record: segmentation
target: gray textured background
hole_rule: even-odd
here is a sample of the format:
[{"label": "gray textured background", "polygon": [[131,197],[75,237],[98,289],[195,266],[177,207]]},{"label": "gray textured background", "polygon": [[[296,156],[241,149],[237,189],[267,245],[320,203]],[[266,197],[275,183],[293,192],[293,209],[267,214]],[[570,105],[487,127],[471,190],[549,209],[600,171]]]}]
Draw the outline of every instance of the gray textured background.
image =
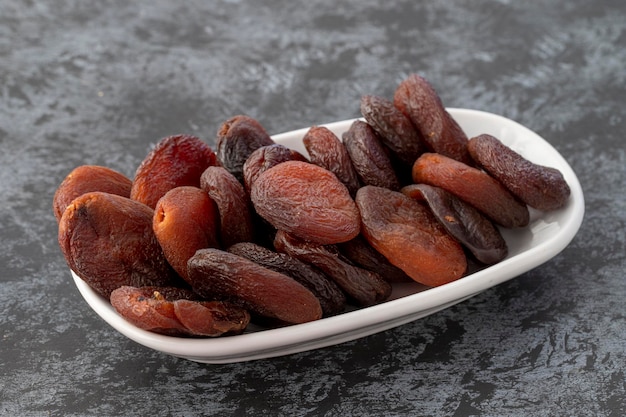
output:
[{"label": "gray textured background", "polygon": [[[551,0],[542,1],[476,0],[436,2],[351,0],[170,2],[0,0],[0,415],[104,416],[109,415],[279,415],[626,416],[626,289],[625,268],[626,5],[623,1]],[[569,247],[549,263],[454,307],[424,319],[370,337],[321,350],[255,362],[215,366],[198,364],[149,351],[113,331],[90,310],[75,288],[56,242],[56,225],[51,208],[52,192],[70,170],[80,164],[102,164],[132,175],[151,144],[172,133],[193,133],[213,144],[218,125],[233,114],[246,113],[258,119],[272,133],[357,116],[359,96],[368,93],[390,96],[398,82],[413,71],[424,75],[435,85],[447,106],[472,108],[498,113],[522,123],[549,140],[575,169],[585,192],[587,212],[581,230]]]}]

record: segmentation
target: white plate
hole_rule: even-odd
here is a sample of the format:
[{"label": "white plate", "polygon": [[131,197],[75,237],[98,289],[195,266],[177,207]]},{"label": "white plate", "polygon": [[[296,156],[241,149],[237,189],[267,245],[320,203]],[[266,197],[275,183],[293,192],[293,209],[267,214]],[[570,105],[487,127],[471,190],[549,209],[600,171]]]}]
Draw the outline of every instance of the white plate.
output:
[{"label": "white plate", "polygon": [[[532,209],[529,227],[518,230],[503,230],[503,235],[509,247],[509,256],[499,263],[474,273],[454,282],[439,287],[427,289],[417,284],[395,285],[391,299],[379,305],[350,311],[314,322],[274,329],[252,328],[244,334],[229,337],[194,339],[165,336],[138,329],[119,316],[106,299],[100,296],[72,272],[76,284],[81,294],[98,315],[118,331],[141,345],[175,356],[206,363],[230,363],[285,355],[333,345],[359,338],[398,326],[426,316],[467,299],[487,289],[521,274],[549,260],[565,248],[573,238],[581,225],[584,212],[584,200],[580,183],[570,166],[550,144],[533,132],[521,125],[503,117],[480,111],[461,109],[448,109],[470,138],[482,133],[491,134],[534,162],[560,169],[571,189],[571,196],[566,206],[559,210],[543,214]],[[275,141],[305,153],[301,140],[308,128],[273,136]],[[353,119],[325,125],[339,135],[349,127]]]}]

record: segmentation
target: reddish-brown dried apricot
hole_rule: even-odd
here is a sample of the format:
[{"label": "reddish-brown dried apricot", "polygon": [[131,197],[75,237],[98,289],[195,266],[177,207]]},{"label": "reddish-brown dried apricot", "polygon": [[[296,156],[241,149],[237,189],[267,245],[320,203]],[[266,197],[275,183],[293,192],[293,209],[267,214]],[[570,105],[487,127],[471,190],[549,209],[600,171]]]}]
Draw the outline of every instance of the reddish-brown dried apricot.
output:
[{"label": "reddish-brown dried apricot", "polygon": [[412,281],[410,277],[403,271],[399,268],[393,265],[381,254],[372,247],[361,234],[355,238],[345,243],[338,244],[338,248],[343,255],[353,263],[363,268],[377,273],[387,281],[391,283]]},{"label": "reddish-brown dried apricot", "polygon": [[461,128],[444,107],[438,94],[429,82],[424,78],[416,74],[412,74],[400,83],[394,94],[394,105],[412,121],[431,150],[467,164],[471,164],[471,159],[467,150],[467,136]]},{"label": "reddish-brown dried apricot", "polygon": [[338,286],[331,280],[320,270],[285,253],[279,253],[251,242],[242,242],[234,245],[228,248],[228,252],[244,257],[265,267],[290,276],[308,289],[319,299],[324,315],[328,316],[340,313],[345,307],[346,301],[345,296]]},{"label": "reddish-brown dried apricot", "polygon": [[420,133],[415,127],[409,118],[396,107],[392,101],[382,97],[373,95],[365,95],[361,97],[360,109],[362,114],[367,122],[378,134],[381,140],[391,151],[402,164],[411,167],[419,155],[427,150],[426,145]]},{"label": "reddish-brown dried apricot", "polygon": [[136,171],[131,191],[131,198],[154,208],[158,200],[170,189],[180,186],[200,186],[200,176],[208,166],[216,165],[217,161],[215,153],[208,145],[195,136],[185,135],[168,136],[161,140],[142,162]]},{"label": "reddish-brown dried apricot", "polygon": [[472,205],[496,223],[507,228],[523,227],[529,223],[529,212],[527,206],[515,198],[502,184],[485,172],[445,156],[433,153],[425,153],[418,158],[413,167],[413,179],[415,183],[422,183],[440,187]]},{"label": "reddish-brown dried apricot", "polygon": [[402,193],[417,200],[426,202],[435,216],[448,232],[470,251],[479,261],[485,264],[497,263],[506,257],[508,250],[506,242],[495,225],[475,208],[457,197],[441,188],[423,184],[414,184],[402,188]]},{"label": "reddish-brown dried apricot", "polygon": [[65,178],[59,186],[56,191],[53,198],[53,210],[55,217],[58,222],[66,208],[74,199],[87,192],[98,191],[119,195],[125,197],[130,197],[130,193],[132,181],[124,175],[116,171],[106,167],[94,165],[83,165],[72,170]]},{"label": "reddish-brown dried apricot", "polygon": [[337,177],[348,189],[353,197],[360,186],[358,177],[346,148],[339,138],[329,129],[323,126],[312,126],[302,139],[304,145],[309,155],[311,162],[324,168],[334,173]]},{"label": "reddish-brown dried apricot", "polygon": [[544,211],[554,210],[563,206],[569,198],[570,189],[561,172],[555,168],[539,165],[530,161],[491,135],[484,134],[470,139],[468,146],[470,154],[477,164],[499,181],[514,195],[529,206]]},{"label": "reddish-brown dried apricot", "polygon": [[257,212],[277,229],[284,230],[299,237],[322,244],[329,244],[347,241],[359,234],[360,222],[357,208],[346,187],[329,171],[314,164],[298,161],[288,161],[277,165],[262,173],[252,185],[251,199]]},{"label": "reddish-brown dried apricot", "polygon": [[416,281],[427,286],[439,286],[459,279],[467,270],[467,261],[462,247],[439,223],[427,207],[400,193],[380,187],[366,186],[357,191],[356,201],[362,216],[362,233],[369,243],[393,264],[400,268]]},{"label": "reddish-brown dried apricot", "polygon": [[219,235],[222,246],[226,248],[238,242],[252,241],[253,237],[253,227],[251,210],[249,198],[242,184],[230,173],[224,167],[208,167],[201,177],[201,187],[215,203],[217,205],[220,222]]},{"label": "reddish-brown dried apricot", "polygon": [[281,144],[274,144],[263,146],[253,151],[243,165],[244,184],[247,192],[250,192],[252,184],[261,173],[274,166],[280,163],[293,160],[305,162],[310,162],[302,154]]},{"label": "reddish-brown dried apricot", "polygon": [[255,119],[245,115],[238,115],[229,119],[222,124],[218,130],[216,143],[217,149],[217,157],[221,164],[243,184],[244,180],[243,175],[243,165],[253,151],[263,146],[274,144],[274,142],[262,125]]},{"label": "reddish-brown dried apricot", "polygon": [[342,136],[342,140],[350,156],[351,160],[361,182],[368,185],[374,185],[396,190],[400,189],[400,183],[387,151],[382,144],[376,133],[369,124],[360,120],[356,120]]},{"label": "reddish-brown dried apricot", "polygon": [[283,231],[279,230],[276,235],[274,246],[279,252],[286,253],[302,261],[310,264],[320,269],[328,276],[359,306],[369,306],[386,300],[391,292],[391,285],[376,273],[353,265],[344,257],[343,257],[335,245],[322,245],[300,239]]},{"label": "reddish-brown dried apricot", "polygon": [[158,202],[155,209],[153,219],[153,229],[159,243],[168,261],[181,277],[188,281],[187,270],[187,261],[199,249],[210,247],[220,247],[218,236],[219,230],[217,209],[212,199],[200,188],[189,186],[182,186],[169,190]]},{"label": "reddish-brown dried apricot", "polygon": [[110,298],[111,304],[122,317],[139,328],[157,333],[175,336],[219,336],[227,333],[232,334],[241,333],[249,323],[250,317],[248,312],[240,307],[227,302],[215,301],[200,301],[181,293],[180,289],[169,287],[138,287],[124,286],[112,291]]},{"label": "reddish-brown dried apricot", "polygon": [[100,192],[90,192],[75,199],[66,209],[59,224],[58,241],[69,267],[98,293],[108,299],[114,289],[124,285],[138,286],[168,286],[180,284],[178,277],[167,261],[152,229],[153,210],[142,203],[117,195]]},{"label": "reddish-brown dried apricot", "polygon": [[194,291],[206,298],[230,301],[264,317],[274,318],[284,322],[294,324],[316,320],[322,317],[322,310],[318,299],[314,294],[292,278],[283,274],[264,267],[243,257],[224,251],[216,249],[201,249],[188,262],[189,274]]}]

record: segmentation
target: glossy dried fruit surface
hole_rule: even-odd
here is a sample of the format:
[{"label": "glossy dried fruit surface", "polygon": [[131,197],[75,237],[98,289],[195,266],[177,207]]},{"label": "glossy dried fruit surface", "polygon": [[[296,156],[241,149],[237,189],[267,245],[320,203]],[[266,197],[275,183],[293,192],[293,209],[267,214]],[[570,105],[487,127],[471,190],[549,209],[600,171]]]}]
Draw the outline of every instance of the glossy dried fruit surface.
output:
[{"label": "glossy dried fruit surface", "polygon": [[334,173],[337,177],[348,189],[353,197],[360,186],[358,177],[347,150],[342,142],[332,131],[325,127],[321,126],[312,126],[302,139],[304,145],[309,155],[311,162],[324,168]]},{"label": "glossy dried fruit surface", "polygon": [[396,190],[400,189],[400,183],[387,151],[382,144],[376,133],[368,123],[358,120],[356,120],[342,136],[342,140],[349,154],[354,167],[362,184],[379,186]]},{"label": "glossy dried fruit surface", "polygon": [[278,229],[287,231],[302,238],[323,244],[329,244],[347,241],[359,234],[360,222],[358,210],[346,187],[329,171],[314,164],[298,161],[289,161],[277,165],[262,173],[252,185],[251,199],[258,214]]},{"label": "glossy dried fruit surface", "polygon": [[118,195],[129,198],[132,182],[129,178],[119,172],[106,167],[94,165],[84,165],[75,168],[66,176],[55,192],[53,199],[53,212],[58,223],[64,211],[74,199],[88,192],[99,191]]},{"label": "glossy dried fruit surface", "polygon": [[137,287],[123,286],[113,291],[110,298],[111,304],[120,315],[139,328],[157,333],[173,336],[208,336],[213,337],[225,334],[234,334],[241,333],[246,327],[250,320],[250,315],[246,310],[227,302],[215,301],[199,301],[175,288],[171,287]]},{"label": "glossy dried fruit surface", "polygon": [[353,265],[344,257],[334,245],[322,245],[300,239],[285,232],[279,230],[276,235],[274,246],[279,252],[286,253],[305,262],[313,265],[321,270],[335,282],[348,296],[354,302],[360,306],[370,306],[381,302],[387,299],[391,292],[391,285],[376,273]]},{"label": "glossy dried fruit surface", "polygon": [[539,210],[547,211],[561,208],[568,200],[570,193],[570,189],[561,172],[557,169],[536,164],[530,161],[504,144],[498,139],[490,135],[484,134],[470,139],[468,146],[470,154],[477,164],[503,184],[511,193],[530,206]]},{"label": "glossy dried fruit surface", "polygon": [[201,175],[201,188],[210,198],[216,204],[219,217],[219,239],[222,247],[226,248],[236,243],[240,242],[251,241],[254,235],[251,208],[251,204],[248,196],[242,184],[230,173],[224,167],[210,167]]},{"label": "glossy dried fruit surface", "polygon": [[422,184],[415,184],[402,188],[402,193],[417,200],[426,202],[435,216],[448,232],[470,251],[482,264],[493,264],[500,261],[506,257],[508,250],[506,242],[495,225],[475,208],[452,194],[440,188]]},{"label": "glossy dried fruit surface", "polygon": [[305,162],[310,162],[302,154],[281,144],[274,144],[263,146],[253,151],[243,165],[244,186],[249,193],[253,183],[259,175],[268,169],[283,162],[295,160]]},{"label": "glossy dried fruit surface", "polygon": [[243,257],[224,251],[216,249],[204,249],[199,251],[189,260],[188,267],[193,290],[205,298],[230,301],[247,309],[259,315],[277,319],[286,323],[294,324],[316,320],[322,317],[322,311],[319,301],[313,293],[292,278],[280,273],[264,267]]},{"label": "glossy dried fruit surface", "polygon": [[142,162],[136,171],[131,191],[131,198],[154,208],[159,199],[170,189],[180,186],[192,186],[199,187],[201,175],[207,167],[217,164],[216,155],[210,147],[197,137],[188,135],[176,135],[167,137],[161,140]]},{"label": "glossy dried fruit surface", "polygon": [[422,183],[442,188],[474,206],[489,218],[498,224],[508,228],[523,227],[528,225],[530,217],[527,206],[515,198],[502,184],[485,172],[445,156],[433,153],[426,153],[418,158],[413,168],[413,179],[415,183]]},{"label": "glossy dried fruit surface", "polygon": [[456,280],[463,276],[467,268],[467,261],[461,245],[441,226],[428,208],[401,193],[379,187],[367,186],[360,189],[355,198],[361,214],[363,225],[363,235],[372,246],[393,264],[400,268],[417,282],[430,286],[439,286]]},{"label": "glossy dried fruit surface", "polygon": [[152,229],[153,210],[144,204],[121,196],[100,192],[92,192],[83,195],[74,200],[65,211],[59,224],[58,239],[61,249],[70,268],[102,296],[109,298],[111,291],[123,285],[138,286],[177,286],[180,282],[177,275],[168,263]]},{"label": "glossy dried fruit surface", "polygon": [[243,242],[234,245],[228,248],[228,252],[241,256],[269,269],[279,272],[291,277],[300,283],[308,289],[319,299],[324,315],[329,316],[342,312],[345,308],[346,300],[345,296],[338,286],[331,280],[320,270],[307,263],[301,261],[296,258],[284,253],[279,253],[251,242]]},{"label": "glossy dried fruit surface", "polygon": [[426,145],[419,132],[408,117],[397,108],[392,101],[382,97],[373,95],[366,95],[361,98],[360,109],[363,116],[367,122],[378,134],[383,144],[387,146],[400,162],[405,165],[411,167],[419,155],[427,150]]},{"label": "glossy dried fruit surface", "polygon": [[155,209],[153,219],[153,230],[167,260],[182,278],[187,279],[187,261],[199,249],[210,247],[221,247],[218,238],[219,228],[217,208],[212,199],[200,188],[189,186],[181,186],[168,191],[158,202]]},{"label": "glossy dried fruit surface", "polygon": [[413,73],[399,84],[394,94],[394,105],[412,121],[431,150],[467,164],[471,164],[471,159],[467,150],[468,137],[444,107],[439,96],[431,84],[425,78]]},{"label": "glossy dried fruit surface", "polygon": [[261,147],[273,144],[274,142],[265,129],[256,119],[245,115],[238,115],[229,119],[222,124],[218,130],[216,144],[217,157],[221,164],[243,184],[244,180],[243,175],[243,165],[253,151]]}]

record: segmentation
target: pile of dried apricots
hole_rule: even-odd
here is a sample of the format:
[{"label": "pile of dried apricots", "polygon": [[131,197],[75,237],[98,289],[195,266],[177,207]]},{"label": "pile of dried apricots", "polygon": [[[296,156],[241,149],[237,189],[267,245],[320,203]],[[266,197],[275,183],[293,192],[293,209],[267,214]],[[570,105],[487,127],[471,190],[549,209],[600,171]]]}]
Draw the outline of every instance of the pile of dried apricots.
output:
[{"label": "pile of dried apricots", "polygon": [[242,333],[251,321],[278,326],[308,322],[343,312],[348,304],[365,307],[388,299],[392,283],[413,280],[427,286],[440,286],[466,275],[469,261],[487,265],[502,261],[508,252],[499,228],[520,228],[529,224],[529,207],[543,211],[561,208],[569,198],[570,190],[560,171],[532,163],[487,133],[469,139],[443,105],[435,89],[422,77],[414,73],[399,83],[392,100],[372,95],[362,96],[360,107],[363,118],[355,121],[340,138],[324,126],[312,126],[302,140],[308,156],[274,142],[259,122],[243,114],[229,119],[218,130],[215,150],[195,136],[180,135],[163,138],[148,154],[131,179],[107,167],[86,165],[75,168],[62,182],[54,195],[53,208],[58,224],[58,241],[69,267],[99,294],[108,299],[121,316],[141,328],[169,336],[216,336]]}]

